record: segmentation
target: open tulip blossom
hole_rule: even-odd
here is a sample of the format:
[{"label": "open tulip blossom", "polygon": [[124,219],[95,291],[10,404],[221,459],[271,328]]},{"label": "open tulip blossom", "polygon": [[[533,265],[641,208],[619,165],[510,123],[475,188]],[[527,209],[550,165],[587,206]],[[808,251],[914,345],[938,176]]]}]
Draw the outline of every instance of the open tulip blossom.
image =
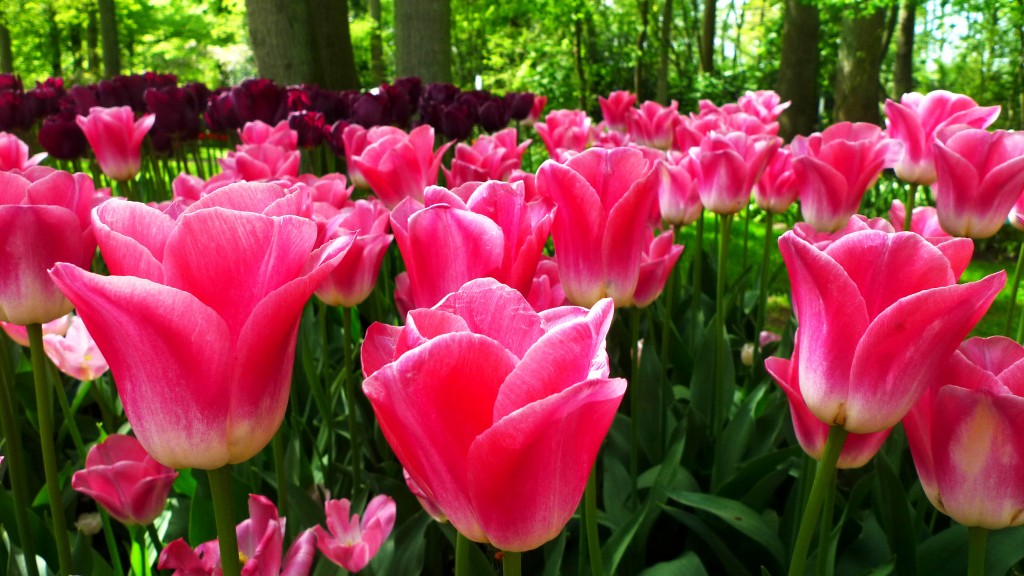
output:
[{"label": "open tulip blossom", "polygon": [[351,502],[347,499],[331,500],[325,504],[328,531],[319,526],[313,527],[317,537],[317,545],[320,551],[333,562],[351,572],[358,572],[364,568],[376,554],[390,533],[395,523],[396,507],[394,500],[385,495],[379,495],[370,500],[361,519],[359,514],[350,515]]}]

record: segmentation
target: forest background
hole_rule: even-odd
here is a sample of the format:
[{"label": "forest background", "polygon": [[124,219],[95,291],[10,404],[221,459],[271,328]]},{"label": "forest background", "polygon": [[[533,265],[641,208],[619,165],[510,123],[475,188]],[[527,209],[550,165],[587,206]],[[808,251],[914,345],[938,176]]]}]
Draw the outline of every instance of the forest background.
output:
[{"label": "forest background", "polygon": [[503,2],[471,0],[0,0],[0,71],[18,73],[28,86],[54,75],[68,83],[91,82],[120,73],[171,72],[182,81],[200,81],[215,89],[259,74],[283,84],[313,83],[332,89],[366,89],[401,76],[416,75],[427,81],[449,81],[464,89],[481,88],[495,92],[528,91],[549,97],[547,109],[581,108],[599,117],[596,97],[621,88],[635,91],[641,99],[679,100],[680,111],[696,110],[698,100],[733,101],[746,90],[774,89],[794,104],[782,119],[782,136],[807,133],[843,119],[881,123],[880,106],[886,97],[897,99],[903,92],[942,89],[968,94],[981,104],[1003,106],[1000,128],[1020,128],[1024,120],[1024,3],[1008,0],[539,0]]}]

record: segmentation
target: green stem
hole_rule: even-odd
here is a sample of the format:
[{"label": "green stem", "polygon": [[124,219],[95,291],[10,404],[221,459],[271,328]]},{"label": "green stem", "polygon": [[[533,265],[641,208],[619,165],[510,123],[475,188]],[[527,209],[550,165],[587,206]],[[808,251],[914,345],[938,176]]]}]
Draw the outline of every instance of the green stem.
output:
[{"label": "green stem", "polygon": [[746,271],[748,260],[748,248],[750,233],[750,225],[753,211],[750,205],[748,205],[745,210],[744,225],[744,234],[742,254],[742,258],[741,260],[742,264],[741,269]]},{"label": "green stem", "polygon": [[230,464],[207,472],[211,489],[221,558],[221,563],[224,576],[240,576],[241,568],[239,556],[236,529],[232,507],[232,498],[231,493],[232,477]]},{"label": "green stem", "polygon": [[100,505],[99,510],[101,517],[104,537],[113,566],[114,572],[120,576],[125,574],[121,563],[120,552],[117,546],[110,520],[109,515]]},{"label": "green stem", "polygon": [[288,508],[287,491],[287,475],[285,465],[284,428],[283,424],[275,434],[272,440],[272,449],[277,485],[277,491],[278,509],[280,517],[287,517]]},{"label": "green stem", "polygon": [[969,528],[968,565],[967,576],[985,576],[985,562],[987,538],[989,530],[985,528],[975,526]]},{"label": "green stem", "polygon": [[522,552],[503,552],[502,565],[503,570],[502,571],[503,576],[521,576],[522,570]]},{"label": "green stem", "polygon": [[796,541],[794,545],[793,555],[788,574],[792,576],[803,576],[807,555],[815,529],[820,511],[827,492],[831,485],[829,480],[835,473],[836,466],[848,433],[841,426],[833,425],[830,429],[823,455],[817,467],[810,495],[804,511]]},{"label": "green stem", "polygon": [[835,496],[835,490],[836,474],[834,469],[828,480],[828,485],[825,489],[825,497],[821,514],[820,530],[817,563],[817,572],[818,576],[827,576],[829,573],[829,549],[831,542],[831,534],[832,530]]},{"label": "green stem", "polygon": [[362,450],[359,437],[357,421],[357,392],[355,388],[356,377],[353,373],[353,354],[355,349],[356,339],[353,333],[351,316],[352,310],[345,307],[342,311],[344,332],[343,337],[344,347],[344,356],[346,375],[344,388],[347,402],[347,418],[349,427],[352,461],[353,494],[358,495],[361,490]]},{"label": "green stem", "polygon": [[632,353],[631,364],[631,373],[629,382],[630,398],[631,444],[631,451],[630,468],[632,484],[632,496],[638,503],[638,483],[639,453],[638,428],[639,410],[637,394],[637,388],[639,380],[639,363],[640,359],[639,340],[639,334],[641,309],[635,308],[630,311],[631,349]]},{"label": "green stem", "polygon": [[764,242],[760,275],[759,293],[757,319],[754,336],[754,359],[752,370],[754,377],[754,382],[758,381],[763,371],[763,352],[760,345],[760,334],[764,329],[766,318],[768,291],[768,281],[771,256],[773,249],[773,221],[774,213],[766,212],[764,235]]},{"label": "green stem", "polygon": [[911,231],[912,219],[913,211],[915,207],[916,195],[918,187],[918,183],[910,183],[908,188],[907,201],[905,207],[904,227],[903,228],[904,231]]},{"label": "green stem", "polygon": [[727,264],[733,214],[721,214],[720,219],[720,233],[718,249],[718,264],[716,290],[716,320],[714,329],[715,347],[715,365],[714,392],[712,396],[712,437],[716,436],[723,423],[726,407],[720,402],[724,386],[725,356],[727,345],[725,330],[725,285],[728,279]]},{"label": "green stem", "polygon": [[132,530],[136,538],[137,543],[140,549],[141,571],[140,576],[148,576],[151,572],[151,567],[149,566],[147,550],[146,535],[144,527],[140,526],[135,526]]},{"label": "green stem", "polygon": [[157,557],[162,552],[163,546],[159,535],[156,530],[155,526],[151,523],[146,525],[145,529],[149,535],[154,547]]},{"label": "green stem", "polygon": [[457,532],[456,542],[455,565],[455,576],[469,576],[471,571],[469,563],[469,555],[472,544],[461,532]]},{"label": "green stem", "polygon": [[50,372],[52,377],[50,381],[54,383],[54,388],[60,409],[64,418],[64,423],[67,428],[78,453],[84,463],[87,452],[79,430],[74,419],[75,412],[72,411],[61,384],[60,373],[52,363],[49,363]]},{"label": "green stem", "polygon": [[30,343],[31,359],[34,380],[39,428],[47,490],[53,522],[54,535],[57,547],[59,562],[62,573],[68,575],[74,573],[62,493],[59,480],[59,473],[54,442],[54,426],[52,406],[51,389],[47,376],[46,359],[43,347],[41,323],[34,323],[27,326]]},{"label": "green stem", "polygon": [[7,336],[0,335],[0,425],[7,442],[7,455],[14,502],[15,521],[20,544],[25,557],[30,576],[38,576],[34,542],[29,528],[28,511],[31,505],[25,473],[26,469],[20,426],[15,408],[13,391],[14,379],[7,352],[8,348]]},{"label": "green stem", "polygon": [[700,314],[702,302],[702,273],[704,230],[703,211],[697,220],[696,233],[694,251],[692,302],[692,323],[694,327],[694,343],[697,339],[696,336],[702,324],[700,320]]},{"label": "green stem", "polygon": [[1024,266],[1024,239],[1022,239],[1016,266],[1011,286],[1011,291],[1009,307],[1006,318],[1006,322],[1004,330],[1004,334],[1009,335],[1011,330],[1012,322],[1017,301],[1017,296],[1020,285],[1021,273]]},{"label": "green stem", "polygon": [[597,522],[597,485],[596,481],[597,471],[597,465],[596,461],[587,482],[584,495],[585,507],[585,518],[587,537],[587,542],[591,567],[591,575],[596,576],[605,576]]}]

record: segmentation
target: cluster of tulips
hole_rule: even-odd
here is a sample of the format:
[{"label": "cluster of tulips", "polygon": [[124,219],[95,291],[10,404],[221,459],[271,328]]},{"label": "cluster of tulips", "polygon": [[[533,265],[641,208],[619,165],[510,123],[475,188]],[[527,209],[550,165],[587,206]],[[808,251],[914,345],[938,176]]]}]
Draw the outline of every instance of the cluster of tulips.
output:
[{"label": "cluster of tulips", "polygon": [[[675,317],[683,227],[697,223],[692,304],[710,371],[686,399],[701,408],[702,433],[721,440],[738,392],[731,381],[734,351],[727,323],[731,227],[736,213],[762,211],[766,235],[754,335],[765,330],[773,221],[799,200],[802,220],[779,238],[798,326],[791,358],[765,357],[768,334],[750,362],[776,380],[788,398],[797,441],[819,463],[792,551],[789,573],[802,575],[816,528],[829,535],[837,469],[865,466],[902,420],[924,491],[938,509],[971,529],[970,570],[983,574],[985,531],[1024,524],[1024,440],[1015,429],[1024,401],[1024,347],[1005,337],[965,340],[1007,281],[1003,271],[975,282],[957,283],[971,261],[974,238],[993,236],[1007,219],[1023,228],[1024,135],[987,129],[999,113],[964,96],[939,91],[887,103],[888,127],[843,122],[783,145],[776,120],[786,106],[772,91],[751,92],[722,107],[705,101],[690,115],[619,91],[599,100],[605,120],[597,125],[582,111],[556,110],[539,119],[543,98],[481,97],[475,118],[491,135],[437,145],[434,125],[448,125],[452,137],[470,137],[458,96],[408,80],[353,100],[352,109],[382,111],[374,123],[409,125],[409,101],[419,102],[420,126],[334,124],[346,172],[308,173],[300,111],[281,118],[296,97],[317,98],[315,89],[280,89],[274,116],[235,125],[259,100],[241,94],[272,90],[260,79],[209,96],[207,126],[237,129],[238,146],[219,154],[217,174],[181,172],[170,183],[171,198],[141,189],[142,141],[162,120],[129,107],[90,106],[73,115],[105,177],[127,186],[97,189],[91,176],[54,169],[13,134],[0,134],[0,315],[9,337],[29,348],[47,496],[61,573],[78,573],[68,537],[51,396],[55,380],[46,359],[71,378],[92,383],[110,367],[118,399],[96,396],[104,424],[89,451],[75,429],[80,462],[70,486],[95,499],[106,513],[79,520],[79,530],[103,530],[116,572],[122,556],[106,514],[131,527],[145,571],[151,570],[150,545],[158,567],[179,574],[309,574],[317,552],[353,573],[368,567],[401,515],[395,501],[412,494],[431,517],[455,528],[455,573],[470,574],[476,541],[499,549],[506,574],[520,574],[522,554],[559,537],[582,503],[581,566],[602,575],[621,559],[601,549],[595,464],[629,387],[631,490],[641,489],[639,420],[669,421],[670,414],[640,414],[640,387],[663,388],[649,372],[641,378],[645,341],[661,344],[661,379],[682,368],[671,360]],[[286,419],[296,363],[311,380],[324,427],[348,425],[351,500],[322,497],[323,525],[285,531],[287,469],[278,431]],[[214,541],[164,543],[151,524],[163,512],[180,470],[205,470],[218,528]],[[16,395],[5,353],[0,406],[17,523],[10,533],[34,576],[40,543],[33,542]],[[248,462],[273,443],[277,496],[249,495],[249,519],[235,525],[232,466]],[[706,211],[717,215],[718,263],[713,317],[704,327],[699,291]],[[894,199],[890,220],[858,215],[863,196],[887,167],[909,185],[905,203]],[[325,391],[299,332],[323,328],[341,314],[341,350],[322,340],[321,368],[339,353],[343,368]],[[384,484],[364,477],[366,447],[379,430],[400,465],[401,480]],[[628,385],[606,345],[617,312],[631,320]],[[536,170],[522,170],[530,141],[506,123],[531,116],[549,157]],[[654,330],[645,312],[662,300],[663,333]],[[918,206],[918,185],[931,186],[936,207]],[[76,427],[62,387],[56,388],[67,427]],[[374,419],[360,419],[358,405],[368,400]],[[173,88],[145,90],[146,103]],[[118,424],[119,404],[131,428]]]}]

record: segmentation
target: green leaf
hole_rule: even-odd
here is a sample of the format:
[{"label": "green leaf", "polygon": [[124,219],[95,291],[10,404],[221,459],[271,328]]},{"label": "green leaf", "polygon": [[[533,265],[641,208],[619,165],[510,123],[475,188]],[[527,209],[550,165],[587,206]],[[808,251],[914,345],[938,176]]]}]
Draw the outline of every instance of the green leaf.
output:
[{"label": "green leaf", "polygon": [[425,532],[434,521],[425,511],[420,510],[399,526],[388,541],[392,547],[389,555],[383,548],[374,560],[373,571],[377,574],[405,574],[412,576],[419,574],[422,569],[426,537]]},{"label": "green leaf", "polygon": [[777,533],[770,528],[759,514],[745,505],[737,501],[699,492],[681,492],[669,491],[669,498],[683,504],[715,515],[737,530],[749,537],[769,551],[779,564],[783,564],[784,552],[782,543]]},{"label": "green leaf", "polygon": [[907,495],[895,472],[884,454],[878,454],[874,459],[874,465],[877,472],[879,498],[878,503],[879,514],[891,549],[896,556],[896,572],[901,575],[913,576],[917,574],[916,540],[915,527],[912,521],[912,512],[908,505]]},{"label": "green leaf", "polygon": [[694,552],[690,551],[672,561],[659,563],[652,566],[641,572],[640,576],[706,576],[708,574],[700,560]]}]

